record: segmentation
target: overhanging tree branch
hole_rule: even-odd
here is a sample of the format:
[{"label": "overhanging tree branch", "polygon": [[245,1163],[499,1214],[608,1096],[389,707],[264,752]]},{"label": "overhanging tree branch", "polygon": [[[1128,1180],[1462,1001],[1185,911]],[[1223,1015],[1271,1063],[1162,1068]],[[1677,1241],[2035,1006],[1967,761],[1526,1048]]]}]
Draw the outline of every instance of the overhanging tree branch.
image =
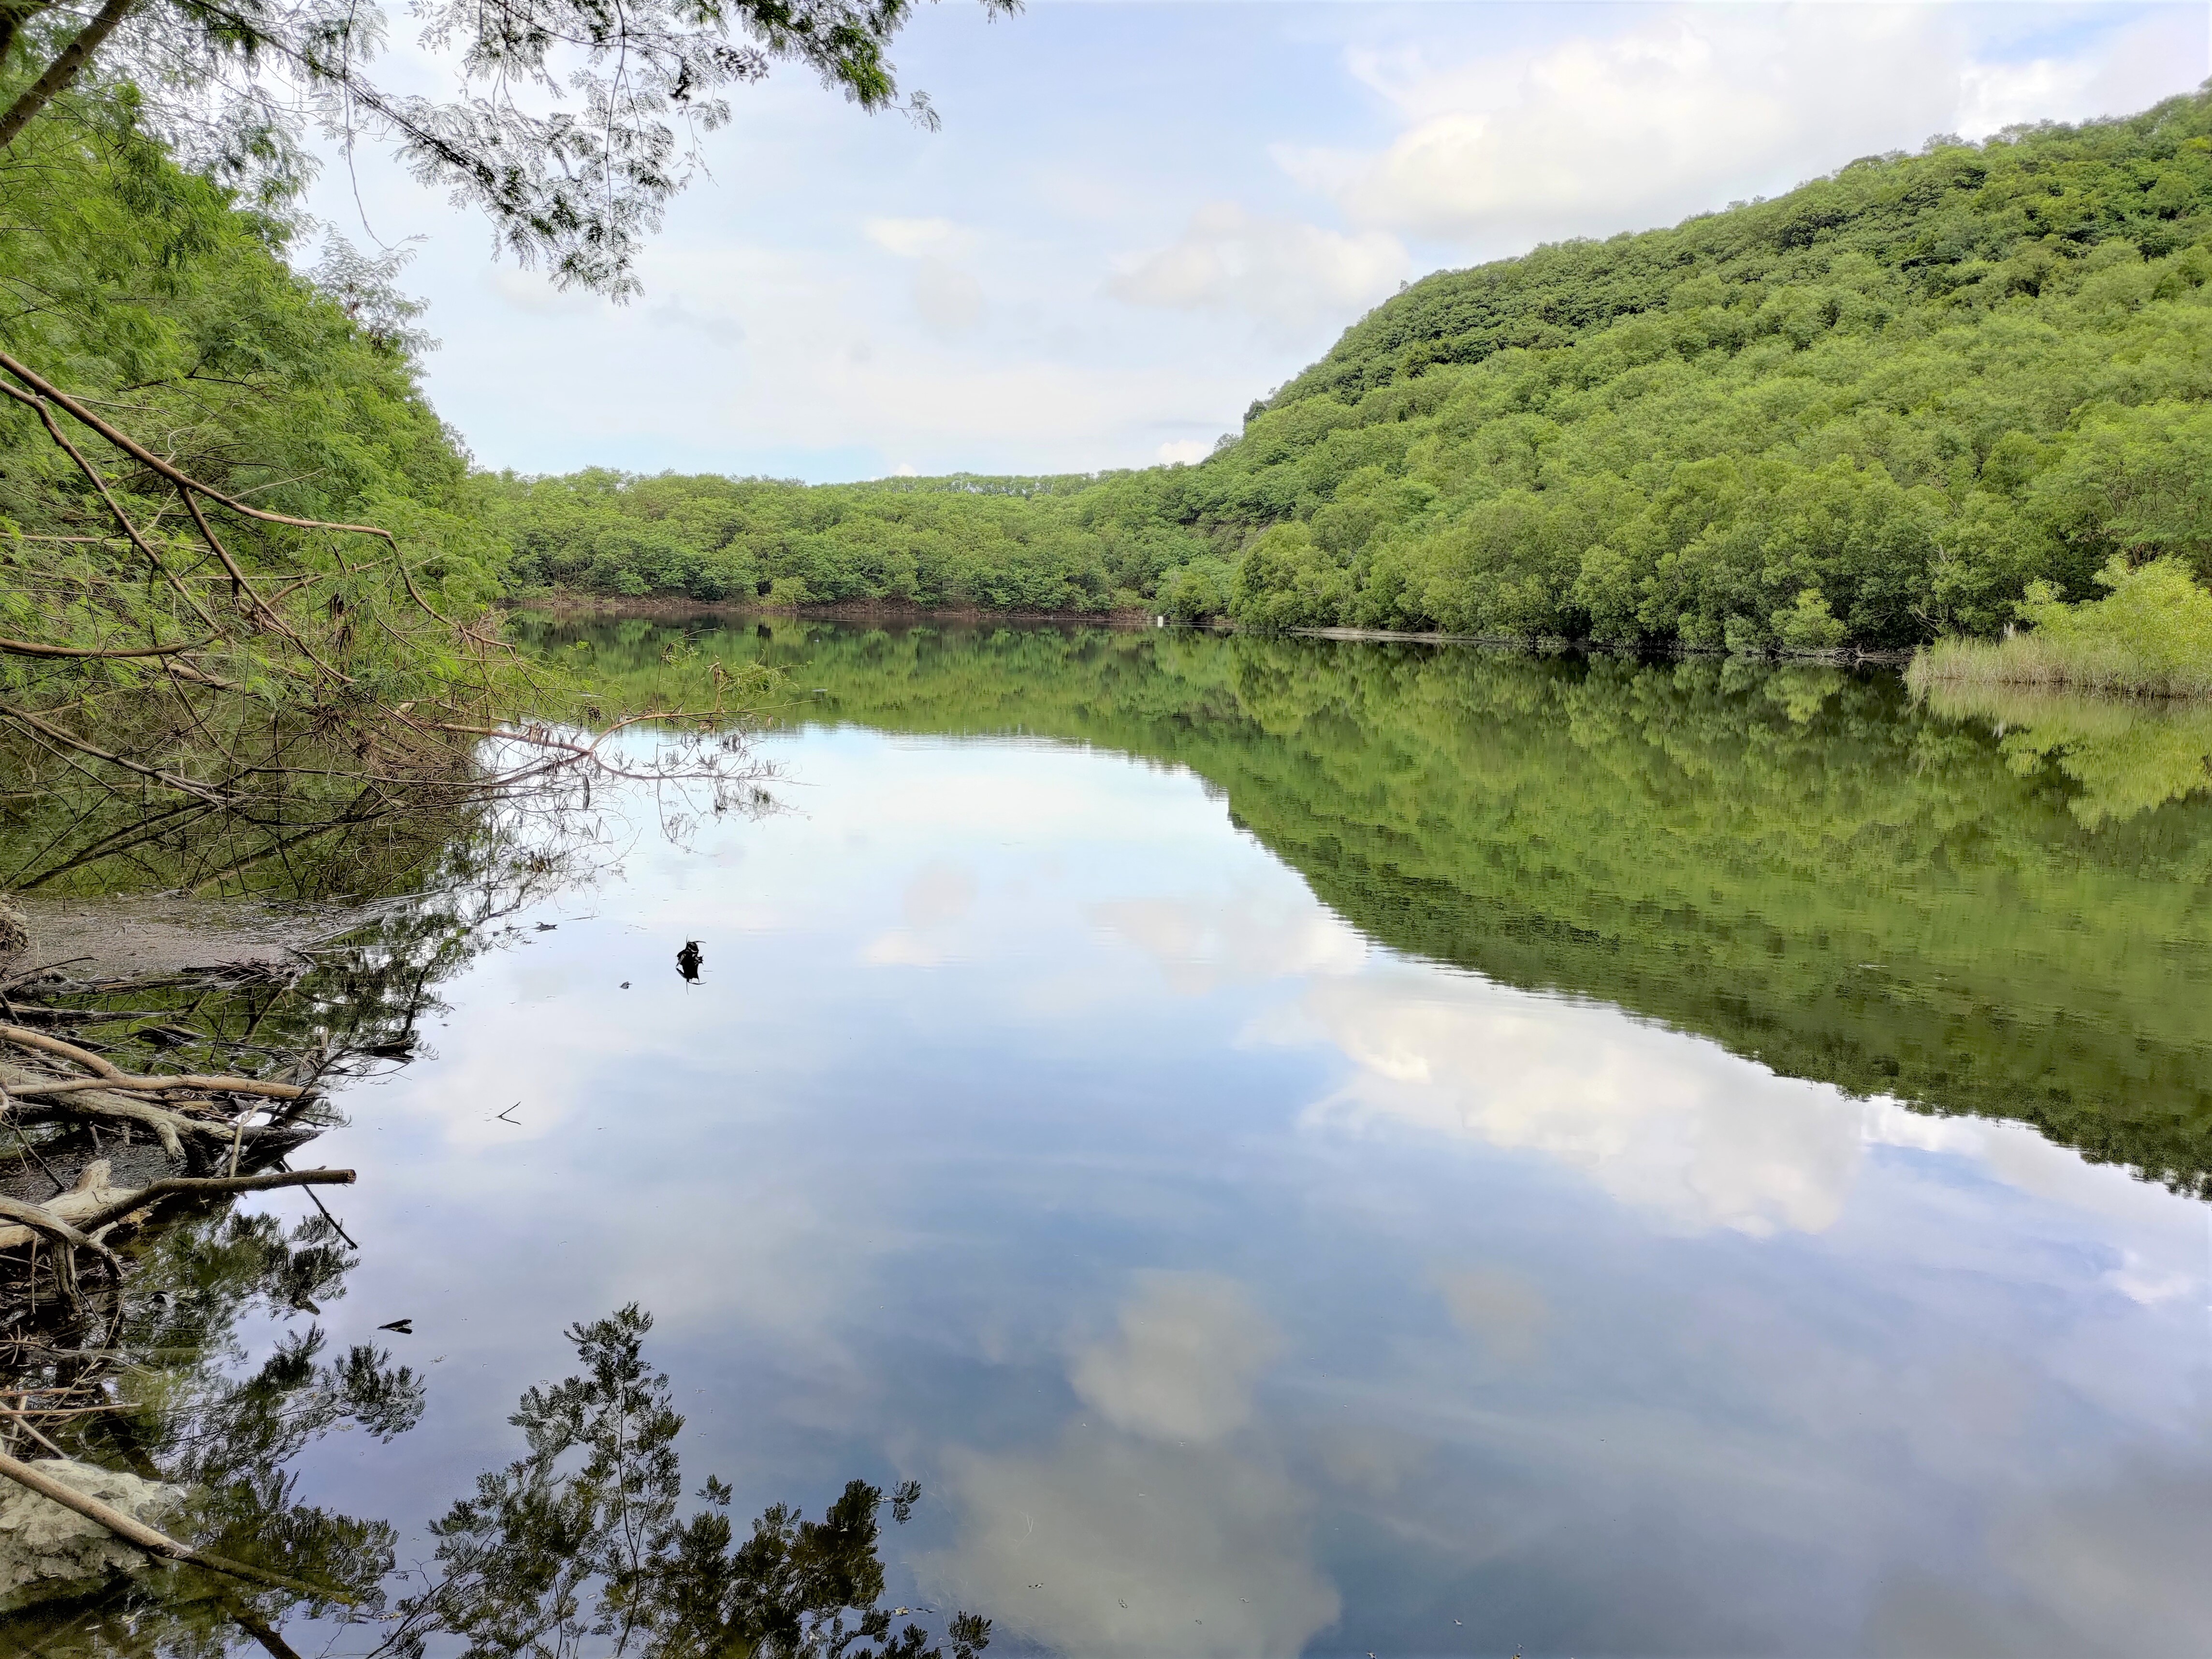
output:
[{"label": "overhanging tree branch", "polygon": [[60,93],[77,77],[137,3],[137,0],[106,0],[100,9],[36,80],[0,117],[0,148],[5,148]]}]

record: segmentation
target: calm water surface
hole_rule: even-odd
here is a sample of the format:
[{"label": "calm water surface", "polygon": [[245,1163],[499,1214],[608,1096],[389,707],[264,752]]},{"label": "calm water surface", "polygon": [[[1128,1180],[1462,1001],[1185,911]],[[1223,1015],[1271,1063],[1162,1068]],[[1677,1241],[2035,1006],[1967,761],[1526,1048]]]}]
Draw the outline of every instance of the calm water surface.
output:
[{"label": "calm water surface", "polygon": [[[340,1208],[364,1258],[326,1320],[339,1340],[394,1341],[431,1379],[424,1421],[387,1447],[339,1436],[303,1459],[303,1495],[400,1526],[403,1558],[429,1553],[422,1525],[516,1443],[504,1420],[521,1388],[572,1369],[561,1327],[638,1301],[685,1413],[686,1470],[721,1473],[746,1514],[782,1498],[817,1510],[851,1477],[921,1480],[922,1504],[886,1541],[895,1601],[990,1613],[996,1654],[2193,1654],[2212,1629],[2212,1400],[2204,1179],[2212,1037],[2212,809],[2106,756],[1914,710],[1892,680],[1703,665],[1642,669],[1344,645],[1050,634],[869,633],[744,624],[694,647],[783,662],[810,700],[762,749],[781,773],[769,817],[702,820],[672,843],[642,802],[620,872],[533,912],[447,987],[425,1056],[344,1102],[354,1121],[319,1151],[363,1172]],[[606,665],[649,678],[674,635],[637,623],[591,635]],[[673,963],[686,939],[704,951],[696,985]]]}]

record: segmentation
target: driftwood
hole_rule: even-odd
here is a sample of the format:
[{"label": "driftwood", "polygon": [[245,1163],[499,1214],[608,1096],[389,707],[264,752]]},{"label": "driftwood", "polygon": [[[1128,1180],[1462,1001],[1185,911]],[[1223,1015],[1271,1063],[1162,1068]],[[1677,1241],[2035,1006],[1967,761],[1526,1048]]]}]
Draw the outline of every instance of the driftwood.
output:
[{"label": "driftwood", "polygon": [[182,1090],[256,1096],[287,1101],[303,1100],[311,1091],[296,1085],[232,1076],[202,1076],[140,1077],[125,1073],[100,1054],[55,1037],[15,1024],[0,1024],[0,1038],[17,1047],[57,1055],[94,1072],[96,1079],[49,1079],[43,1083],[10,1084],[11,1091],[20,1097],[29,1097],[101,1089],[137,1092],[162,1092]]},{"label": "driftwood", "polygon": [[[147,1360],[172,1351],[119,1347],[140,1267],[119,1238],[151,1239],[176,1206],[251,1192],[299,1187],[315,1200],[321,1186],[353,1183],[354,1170],[274,1167],[327,1124],[315,1107],[322,1079],[349,1053],[374,1051],[367,1042],[343,1048],[313,1027],[304,1042],[277,1022],[256,1042],[263,1018],[289,991],[281,985],[267,1003],[251,992],[242,1036],[218,1003],[204,1019],[193,1017],[209,993],[228,993],[246,974],[207,971],[74,982],[47,968],[0,979],[0,1329],[7,1389],[0,1391],[0,1487],[12,1515],[30,1514],[47,1533],[59,1528],[108,1573],[155,1562],[190,1564],[234,1581],[217,1598],[270,1659],[301,1659],[255,1608],[248,1592],[264,1587],[325,1604],[357,1604],[343,1589],[300,1581],[202,1549],[163,1530],[177,1524],[114,1483],[79,1479],[75,1462],[111,1438],[139,1480],[161,1480],[132,1414],[149,1409],[102,1379],[117,1360]],[[145,993],[191,987],[173,1007]],[[235,1065],[289,1079],[227,1073]],[[87,997],[112,1006],[70,1007]],[[149,1031],[149,1019],[179,1022]],[[171,1357],[204,1358],[197,1348]]]},{"label": "driftwood", "polygon": [[0,1249],[27,1244],[35,1232],[71,1247],[88,1249],[112,1261],[98,1234],[167,1197],[221,1194],[325,1184],[350,1184],[356,1177],[353,1170],[322,1169],[203,1178],[179,1177],[159,1179],[137,1188],[118,1188],[110,1184],[111,1164],[103,1158],[84,1167],[73,1188],[42,1205],[0,1194],[0,1218],[18,1224],[0,1226]]},{"label": "driftwood", "polygon": [[[101,1156],[83,1166],[74,1186],[43,1200],[0,1192],[0,1249],[32,1245],[31,1291],[35,1297],[36,1244],[42,1240],[53,1246],[51,1261],[64,1301],[77,1306],[76,1251],[86,1249],[100,1260],[114,1285],[123,1282],[123,1264],[100,1236],[166,1198],[351,1181],[351,1172],[314,1170],[240,1176],[240,1163],[249,1136],[248,1119],[267,1103],[295,1107],[313,1096],[310,1087],[232,1075],[140,1075],[126,1072],[93,1048],[15,1023],[0,1023],[0,1046],[70,1065],[82,1074],[71,1077],[0,1064],[0,1114],[15,1131],[27,1159],[36,1159],[51,1176],[41,1154],[21,1130],[25,1120],[64,1117],[88,1122],[96,1150],[99,1122],[122,1127],[126,1145],[131,1127],[149,1130],[170,1159],[190,1165],[185,1137],[227,1143],[228,1174],[216,1177],[162,1176],[127,1189],[112,1185],[112,1164]],[[234,1103],[227,1109],[216,1096],[229,1097]]]},{"label": "driftwood", "polygon": [[45,1079],[0,1064],[0,1089],[10,1097],[10,1111],[18,1121],[35,1121],[51,1116],[64,1116],[138,1125],[149,1130],[172,1158],[182,1159],[185,1155],[181,1138],[186,1134],[230,1137],[231,1125],[194,1118],[144,1100],[108,1091],[88,1091],[70,1095],[57,1102],[34,1103],[27,1111],[17,1102]]},{"label": "driftwood", "polygon": [[[17,1116],[28,1121],[55,1115],[140,1125],[150,1130],[173,1158],[184,1158],[183,1136],[193,1133],[236,1145],[251,1137],[241,1122],[196,1117],[177,1109],[182,1104],[214,1105],[205,1096],[223,1095],[266,1100],[294,1106],[310,1098],[313,1090],[301,1085],[228,1075],[141,1076],[125,1073],[100,1054],[63,1039],[15,1024],[0,1024],[0,1044],[66,1060],[93,1073],[91,1077],[67,1077],[0,1063],[0,1093],[29,1110],[17,1110]],[[185,1101],[159,1099],[175,1093],[188,1097]]]},{"label": "driftwood", "polygon": [[353,1170],[314,1169],[297,1171],[274,1171],[252,1175],[202,1178],[178,1177],[156,1181],[134,1192],[118,1192],[107,1207],[94,1213],[81,1224],[81,1230],[92,1236],[163,1199],[173,1196],[211,1195],[319,1185],[351,1184],[356,1178]]},{"label": "driftwood", "polygon": [[97,1255],[118,1281],[121,1277],[121,1263],[106,1246],[44,1206],[0,1195],[0,1217],[18,1224],[0,1228],[0,1237],[11,1244],[28,1243],[36,1237],[46,1237],[62,1248],[59,1255],[65,1283],[74,1276],[68,1271],[71,1250],[83,1248]]}]

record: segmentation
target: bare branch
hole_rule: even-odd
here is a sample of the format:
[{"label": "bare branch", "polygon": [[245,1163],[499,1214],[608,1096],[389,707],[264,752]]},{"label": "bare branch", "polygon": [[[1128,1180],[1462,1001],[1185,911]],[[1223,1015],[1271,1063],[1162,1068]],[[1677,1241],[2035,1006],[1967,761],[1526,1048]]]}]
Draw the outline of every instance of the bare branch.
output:
[{"label": "bare branch", "polygon": [[0,653],[38,658],[77,659],[125,659],[173,656],[202,649],[216,641],[211,638],[185,644],[127,648],[82,647],[49,645],[0,637]]}]

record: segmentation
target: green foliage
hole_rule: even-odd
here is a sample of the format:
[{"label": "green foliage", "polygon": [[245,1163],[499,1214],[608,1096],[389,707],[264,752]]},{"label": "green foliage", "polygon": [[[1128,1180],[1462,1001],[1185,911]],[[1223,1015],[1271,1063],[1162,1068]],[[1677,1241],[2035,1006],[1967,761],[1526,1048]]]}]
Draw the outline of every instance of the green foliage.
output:
[{"label": "green foliage", "polygon": [[975,608],[1030,613],[1094,612],[1139,605],[1168,568],[1185,563],[1205,546],[1184,532],[1114,506],[1109,490],[1060,493],[1060,483],[954,478],[917,487],[909,481],[808,489],[775,481],[668,475],[644,478],[595,469],[562,477],[526,480],[509,474],[484,481],[488,518],[515,550],[510,580],[523,590],[553,587],[611,596],[677,592],[697,599],[757,601],[775,605],[884,601],[933,608]]},{"label": "green foliage", "polygon": [[[509,554],[483,511],[489,487],[422,396],[407,325],[414,308],[385,287],[392,264],[335,250],[316,285],[287,266],[293,226],[183,169],[139,127],[137,95],[128,88],[85,92],[0,151],[0,289],[10,296],[0,344],[15,366],[0,374],[0,889],[52,884],[277,890],[298,897],[399,890],[436,869],[449,847],[513,834],[487,811],[589,757],[541,742],[486,745],[492,730],[566,719],[592,725],[629,713],[586,692],[566,666],[526,665],[497,639],[489,612]],[[759,689],[709,678],[688,688],[684,736],[664,745],[667,770],[729,775],[738,764],[701,730],[738,717],[733,699]]]},{"label": "green foliage", "polygon": [[2212,708],[2196,700],[2160,701],[2077,695],[2043,686],[1972,678],[1920,679],[1916,664],[1916,687],[1929,708],[1949,718],[1972,721],[2000,732],[1999,748],[2017,772],[2031,776],[2054,767],[2081,787],[2068,805],[2077,819],[2092,829],[2197,794],[2212,784]]},{"label": "green foliage", "polygon": [[[1369,502],[1339,620],[1505,636],[1553,635],[1791,652],[1909,645],[1943,631],[1994,633],[2037,579],[2078,598],[2112,555],[2171,552],[2209,572],[2204,343],[2212,340],[2212,100],[2200,94],[2125,121],[2014,131],[1986,144],[1867,161],[1790,194],[1656,232],[1541,249],[1524,258],[1426,279],[1376,310],[1250,422],[1240,442],[1202,469],[1230,517],[1310,520]],[[1243,592],[1231,612],[1261,623],[1310,583],[1286,570]]]},{"label": "green foliage", "polygon": [[2017,610],[2033,631],[1994,642],[1946,640],[1918,653],[1909,673],[1915,688],[2033,686],[2171,696],[2201,696],[2212,693],[2212,597],[2177,557],[2170,555],[2131,568],[2118,556],[2096,578],[2110,592],[2103,599],[2069,605],[2049,581],[2033,582]]},{"label": "green foliage", "polygon": [[[1671,664],[1156,630],[860,631],[796,623],[696,635],[702,654],[781,663],[823,692],[801,714],[908,732],[1051,735],[1190,768],[1224,792],[1236,820],[1307,879],[1321,900],[1383,945],[1516,985],[1591,997],[1714,1040],[1778,1070],[1935,1110],[2028,1119],[2059,1141],[2198,1191],[2212,1189],[2212,912],[2183,901],[2212,881],[2212,732],[2197,720],[2084,722],[2081,699],[2037,710],[2033,730],[1996,735],[1984,710],[1929,708],[1891,674],[1700,658]],[[633,623],[600,634],[601,672],[649,696],[665,629]]]},{"label": "green foliage", "polygon": [[[565,686],[539,683],[472,627],[486,612],[507,556],[480,522],[465,453],[424,401],[392,307],[375,304],[373,267],[355,260],[339,302],[285,264],[291,227],[179,167],[140,127],[135,94],[87,91],[0,151],[0,290],[9,295],[0,344],[15,361],[0,406],[0,754],[6,757],[8,839],[40,854],[0,882],[52,872],[93,848],[139,845],[131,815],[198,831],[204,848],[229,843],[217,866],[280,860],[312,825],[341,823],[375,862],[421,855],[395,820],[455,830],[454,814],[479,779],[473,733],[530,702],[538,714],[558,714]],[[231,501],[295,519],[382,526],[390,538],[270,523],[203,494],[185,499],[161,460]],[[159,456],[132,452],[130,434],[143,433]]]},{"label": "green foliage", "polygon": [[[0,192],[9,210],[0,228],[0,288],[11,296],[0,345],[68,391],[94,400],[125,425],[161,434],[164,453],[184,470],[258,507],[301,518],[386,523],[407,537],[415,578],[433,603],[465,611],[494,597],[503,551],[484,534],[473,509],[465,453],[422,397],[416,367],[396,341],[362,325],[284,264],[295,230],[285,219],[239,207],[216,183],[182,170],[137,125],[137,97],[129,89],[80,97],[0,153]],[[147,579],[145,562],[88,541],[66,556],[48,544],[11,538],[1,627],[59,643],[53,623],[64,618],[114,629],[166,617],[177,596]],[[0,417],[0,512],[19,532],[112,537],[115,523],[29,410],[11,402]],[[226,526],[227,538],[250,575],[320,551],[274,526]],[[126,503],[153,507],[174,494],[127,470],[118,481]],[[373,670],[404,675],[417,665],[376,659],[378,629],[364,621],[352,643]],[[363,604],[380,592],[365,581],[334,590]],[[24,664],[0,660],[0,673],[21,677]]]},{"label": "green foliage", "polygon": [[502,485],[522,580],[613,592],[630,576],[651,590],[743,598],[789,577],[812,598],[1075,611],[1128,606],[1273,629],[1325,623],[1789,653],[1911,646],[1949,633],[1994,635],[2038,580],[2078,600],[2112,556],[2172,557],[2212,574],[2212,95],[2200,93],[2125,120],[2012,130],[1987,143],[1861,161],[1787,195],[1640,234],[1568,244],[1416,283],[1351,328],[1327,356],[1249,414],[1243,434],[1202,465],[1078,479],[906,481],[811,490],[763,482],[580,477]]}]

